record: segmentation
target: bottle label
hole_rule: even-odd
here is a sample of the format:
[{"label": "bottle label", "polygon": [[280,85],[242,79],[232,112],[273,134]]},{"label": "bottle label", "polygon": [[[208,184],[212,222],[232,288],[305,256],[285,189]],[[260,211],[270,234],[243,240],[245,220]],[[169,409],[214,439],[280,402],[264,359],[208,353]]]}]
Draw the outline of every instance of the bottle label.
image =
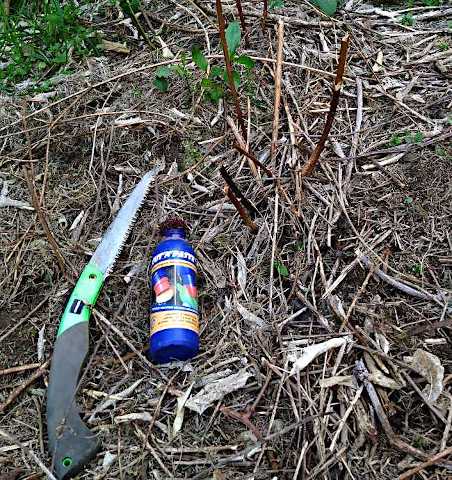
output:
[{"label": "bottle label", "polygon": [[199,333],[199,324],[196,279],[196,271],[195,258],[192,254],[178,250],[166,251],[154,257],[151,266],[152,305],[151,310],[151,335],[162,330],[172,328],[184,328]]}]

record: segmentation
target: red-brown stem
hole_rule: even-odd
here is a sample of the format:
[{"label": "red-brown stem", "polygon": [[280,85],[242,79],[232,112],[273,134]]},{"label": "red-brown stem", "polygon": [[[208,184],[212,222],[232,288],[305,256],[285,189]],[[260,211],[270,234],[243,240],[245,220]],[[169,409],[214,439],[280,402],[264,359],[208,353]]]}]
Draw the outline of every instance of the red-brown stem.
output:
[{"label": "red-brown stem", "polygon": [[255,155],[249,152],[236,143],[234,143],[233,146],[238,152],[245,156],[252,161],[255,166],[258,167],[266,172],[270,177],[274,177],[274,175],[272,171],[258,160]]},{"label": "red-brown stem", "polygon": [[255,207],[240,190],[231,177],[224,166],[223,164],[220,168],[220,173],[221,175],[232,192],[249,212],[250,216],[253,216],[259,212]]},{"label": "red-brown stem", "polygon": [[39,378],[45,373],[50,362],[50,360],[48,360],[41,365],[39,369],[38,369],[24,382],[15,389],[8,397],[3,404],[0,404],[0,414],[4,412],[13,401],[25,390],[34,382]]},{"label": "red-brown stem", "polygon": [[225,21],[222,9],[222,4],[221,0],[216,0],[216,9],[219,29],[219,33],[222,45],[226,69],[229,87],[234,101],[237,118],[244,140],[247,141],[247,131],[245,127],[242,111],[241,110],[239,96],[233,78],[233,71],[227,44],[225,30]]},{"label": "red-brown stem", "polygon": [[263,0],[263,11],[262,22],[262,26],[263,30],[265,30],[267,22],[268,16],[268,0]]},{"label": "red-brown stem", "polygon": [[63,275],[67,276],[65,261],[63,257],[53,234],[50,228],[46,218],[42,210],[33,181],[34,175],[30,174],[28,169],[24,164],[23,170],[27,185],[31,195],[32,200],[32,204],[37,214],[38,218],[45,233],[51,248],[55,254],[58,264]]},{"label": "red-brown stem", "polygon": [[237,210],[245,225],[250,228],[251,232],[255,234],[258,232],[258,228],[240,202],[231,189],[227,184],[224,188],[224,190],[229,199],[233,204]]},{"label": "red-brown stem", "polygon": [[306,163],[301,170],[302,176],[308,176],[312,172],[316,165],[325,146],[326,141],[328,138],[335,116],[342,88],[345,69],[350,39],[349,34],[346,34],[341,41],[341,45],[338,66],[334,83],[330,107],[321,137],[317,145]]},{"label": "red-brown stem", "polygon": [[280,19],[277,26],[277,53],[275,73],[275,85],[274,108],[271,149],[271,157],[273,161],[276,154],[278,138],[279,134],[280,112],[281,96],[282,70],[283,56],[284,32],[284,24]]},{"label": "red-brown stem", "polygon": [[249,44],[248,33],[245,18],[242,7],[241,0],[236,0],[236,5],[238,12],[240,20],[242,30],[244,34],[245,44],[247,47]]}]

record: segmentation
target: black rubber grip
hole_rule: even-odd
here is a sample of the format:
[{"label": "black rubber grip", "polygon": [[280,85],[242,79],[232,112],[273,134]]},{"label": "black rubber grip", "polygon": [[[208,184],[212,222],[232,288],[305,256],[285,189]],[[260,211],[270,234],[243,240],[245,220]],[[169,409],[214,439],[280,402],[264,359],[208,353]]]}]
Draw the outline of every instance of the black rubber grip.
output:
[{"label": "black rubber grip", "polygon": [[54,474],[60,480],[72,478],[88,463],[93,459],[100,448],[100,442],[97,436],[87,428],[80,418],[79,409],[75,401],[76,390],[81,370],[88,353],[89,341],[88,322],[82,322],[71,327],[58,337],[54,346],[47,396],[47,418],[49,449],[51,455]]}]

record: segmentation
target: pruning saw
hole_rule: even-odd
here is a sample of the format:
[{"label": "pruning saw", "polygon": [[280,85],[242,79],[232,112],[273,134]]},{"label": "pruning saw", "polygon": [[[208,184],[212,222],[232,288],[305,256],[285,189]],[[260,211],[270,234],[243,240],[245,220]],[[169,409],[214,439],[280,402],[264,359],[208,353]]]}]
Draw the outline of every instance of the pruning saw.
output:
[{"label": "pruning saw", "polygon": [[82,421],[79,414],[80,410],[75,401],[79,377],[89,349],[89,332],[88,325],[91,312],[91,306],[95,304],[105,280],[113,268],[116,260],[122,249],[152,182],[161,168],[157,167],[145,174],[130,195],[107,230],[89,262],[83,270],[74,288],[61,318],[53,353],[47,395],[47,422],[50,454],[51,454],[54,473],[59,480],[69,479],[78,473],[96,454],[100,448],[100,440]]}]

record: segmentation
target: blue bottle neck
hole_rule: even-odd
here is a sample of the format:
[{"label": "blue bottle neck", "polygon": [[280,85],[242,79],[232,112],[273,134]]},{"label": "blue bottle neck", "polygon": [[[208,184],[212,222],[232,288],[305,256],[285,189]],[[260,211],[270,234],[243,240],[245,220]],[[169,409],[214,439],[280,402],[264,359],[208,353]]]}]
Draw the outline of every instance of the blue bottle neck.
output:
[{"label": "blue bottle neck", "polygon": [[184,228],[168,228],[163,231],[163,235],[165,238],[182,239],[186,239],[186,233]]}]

